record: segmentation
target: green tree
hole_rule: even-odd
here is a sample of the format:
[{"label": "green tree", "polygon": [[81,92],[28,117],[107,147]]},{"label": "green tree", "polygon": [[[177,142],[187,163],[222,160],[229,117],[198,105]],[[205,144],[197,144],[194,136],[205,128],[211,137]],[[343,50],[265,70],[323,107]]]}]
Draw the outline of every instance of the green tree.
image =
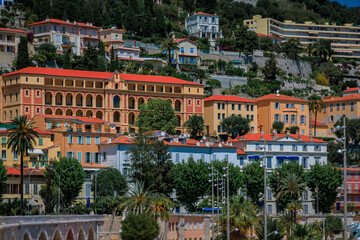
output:
[{"label": "green tree", "polygon": [[281,133],[284,128],[284,123],[280,121],[275,121],[274,123],[273,121],[272,128],[278,132],[276,133]]},{"label": "green tree", "polygon": [[284,130],[287,132],[288,131],[291,133],[289,134],[294,134],[299,133],[299,128],[300,130],[299,126],[295,125],[293,126],[288,127]]},{"label": "green tree", "polygon": [[6,183],[5,183],[7,179],[7,171],[3,163],[3,160],[0,160],[0,200],[2,196],[2,195],[5,191],[6,187]]},{"label": "green tree", "polygon": [[250,162],[252,163],[248,164],[244,167],[243,166],[244,183],[246,190],[246,195],[251,199],[254,204],[260,205],[259,202],[259,198],[258,193],[263,192],[264,186],[264,173],[263,168],[260,167],[260,162]]},{"label": "green tree", "polygon": [[121,228],[121,239],[126,240],[145,240],[154,239],[159,235],[160,229],[158,224],[156,220],[153,218],[149,216],[142,214],[130,214],[122,221]]},{"label": "green tree", "polygon": [[177,198],[187,211],[192,212],[196,212],[196,204],[200,199],[204,197],[208,189],[209,171],[207,164],[201,160],[195,162],[193,158],[189,158],[187,162],[183,161],[175,166],[174,171],[174,186],[176,193]]},{"label": "green tree", "polygon": [[25,214],[24,213],[23,196],[24,192],[23,189],[24,173],[23,168],[24,170],[24,156],[29,154],[27,152],[34,150],[34,146],[37,144],[35,139],[39,137],[38,133],[34,130],[33,126],[34,122],[25,116],[21,116],[15,118],[11,120],[13,127],[7,130],[8,134],[9,133],[7,141],[7,148],[10,148],[13,153],[20,154],[20,165],[21,171],[20,189],[19,189],[21,197],[20,201],[21,203],[20,207],[21,215]]},{"label": "green tree", "polygon": [[171,54],[172,50],[177,51],[180,49],[177,43],[175,42],[174,41],[170,35],[161,45],[160,50],[162,51],[166,51],[168,54],[168,65],[171,65],[172,63],[171,58]]},{"label": "green tree", "polygon": [[135,139],[136,144],[128,151],[129,155],[129,159],[131,163],[131,170],[133,179],[139,182],[144,182],[145,188],[169,196],[172,192],[173,180],[172,182],[174,171],[173,172],[174,164],[171,159],[171,153],[169,153],[169,146],[162,141],[156,140],[151,140],[141,136]]},{"label": "green tree", "polygon": [[274,46],[273,39],[269,37],[259,37],[258,45],[260,50],[269,52],[273,52],[274,50]]},{"label": "green tree", "polygon": [[294,224],[291,229],[292,233],[289,237],[288,239],[291,240],[312,240],[314,239],[319,240],[321,239],[321,235],[320,234],[320,238],[314,234],[313,230],[311,225],[305,224]]},{"label": "green tree", "polygon": [[[297,200],[290,200],[292,201],[287,204],[287,211],[290,212],[291,218],[293,219],[292,223],[295,224],[296,224],[297,220],[297,212],[304,209],[299,199]],[[296,185],[293,181],[292,186],[295,187]],[[291,192],[290,190],[289,192]]]},{"label": "green tree", "polygon": [[320,95],[312,94],[309,98],[309,107],[310,111],[314,114],[315,117],[314,132],[313,136],[317,137],[316,132],[317,115],[319,111],[320,113],[325,106],[325,105]]},{"label": "green tree", "polygon": [[301,198],[302,194],[305,189],[305,184],[303,179],[299,177],[294,173],[288,172],[282,179],[281,177],[277,191],[276,198],[280,200],[280,201],[287,198],[291,200],[292,201],[297,201]]},{"label": "green tree", "polygon": [[[277,230],[278,234],[273,234],[266,238],[269,240],[282,240],[286,234],[285,231],[285,225],[281,220],[269,217],[267,219],[267,230],[268,234],[272,233]],[[262,217],[255,226],[255,233],[258,239],[260,240],[264,240],[264,220]]]},{"label": "green tree", "polygon": [[307,185],[310,189],[313,196],[316,196],[316,192],[315,190],[318,186],[319,210],[324,213],[330,213],[333,208],[335,201],[336,203],[337,191],[336,189],[342,185],[342,171],[327,164],[322,165],[318,163],[311,166],[310,172],[307,172],[306,178]]},{"label": "green tree", "polygon": [[170,219],[170,215],[172,211],[173,204],[171,200],[166,196],[163,194],[157,193],[155,193],[150,195],[149,202],[149,207],[146,209],[145,214],[150,216],[157,220],[166,221],[164,220],[168,221]]},{"label": "green tree", "polygon": [[207,81],[209,78],[210,77],[206,71],[201,69],[196,69],[192,74],[193,77],[201,83],[199,84],[203,84],[203,81]]},{"label": "green tree", "polygon": [[117,58],[115,55],[113,46],[112,45],[111,52],[110,63],[109,68],[110,72],[115,72],[113,71],[117,70],[117,68],[115,58]]},{"label": "green tree", "polygon": [[241,116],[238,116],[234,115],[224,119],[220,124],[226,133],[230,135],[232,138],[236,138],[238,135],[241,136],[247,134],[250,130],[250,119],[246,119]]},{"label": "green tree", "polygon": [[122,195],[124,194],[126,189],[127,189],[127,182],[125,177],[118,169],[114,168],[107,168],[103,170],[100,170],[97,174],[97,175],[94,180],[91,185],[91,190],[95,192],[95,185],[96,183],[97,196],[101,197]]},{"label": "green tree", "polygon": [[39,194],[43,201],[46,209],[49,209],[49,212],[46,213],[53,213],[53,211],[58,202],[58,186],[51,186],[50,188],[49,195],[47,195],[48,193],[47,189],[47,185],[42,185],[40,188]]},{"label": "green tree", "polygon": [[327,240],[330,235],[331,240],[332,239],[334,239],[335,235],[341,233],[342,229],[344,228],[342,220],[340,217],[330,216],[326,216],[325,219],[325,239]]},{"label": "green tree", "polygon": [[200,136],[203,132],[205,126],[204,124],[204,120],[202,116],[194,115],[190,117],[188,121],[184,123],[183,127],[187,129],[190,134],[192,136],[190,137],[195,139],[200,133]]},{"label": "green tree", "polygon": [[[233,163],[229,163],[229,195],[231,196],[236,195],[243,186],[244,181],[244,177],[239,166],[235,166]],[[214,168],[215,170],[218,174],[219,178],[226,175],[227,173],[227,163],[226,159],[220,159],[213,161]],[[211,184],[209,184],[208,187],[208,195],[211,195]],[[212,165],[208,164],[209,168],[212,167],[210,166]],[[226,181],[226,179],[224,176],[224,181]],[[216,191],[216,185],[215,187],[215,193]],[[209,176],[209,180],[211,179]]]},{"label": "green tree", "polygon": [[20,38],[20,42],[18,45],[18,55],[17,55],[15,67],[17,70],[31,66],[32,66],[32,64],[30,60],[28,49],[28,42],[26,37],[22,37]]},{"label": "green tree", "polygon": [[274,54],[270,54],[269,58],[268,58],[262,71],[267,82],[270,82],[276,79],[276,78],[279,73],[279,69],[277,66],[276,56]]},{"label": "green tree", "polygon": [[131,186],[129,190],[126,195],[126,201],[125,201],[120,205],[120,209],[124,210],[130,213],[136,214],[140,214],[145,212],[149,204],[151,192],[146,189],[145,190],[144,183],[140,182],[135,182],[135,184]]},{"label": "green tree", "polygon": [[315,55],[319,56],[321,58],[321,62],[328,62],[331,58],[334,52],[332,49],[331,45],[331,41],[326,39],[321,39],[315,43]]},{"label": "green tree", "polygon": [[177,125],[177,119],[175,115],[175,112],[170,102],[159,98],[160,99],[153,99],[141,105],[140,108],[139,113],[136,120],[135,125],[138,126],[140,131],[161,130],[171,134],[175,133],[175,128]]},{"label": "green tree", "polygon": [[58,160],[53,162],[53,168],[47,168],[44,174],[47,179],[50,170],[51,172],[51,186],[59,186],[59,176],[60,178],[60,188],[62,195],[61,202],[64,207],[70,206],[72,201],[76,199],[83,187],[83,184],[85,180],[86,174],[77,159],[68,158],[62,157]]},{"label": "green tree", "polygon": [[281,51],[289,58],[294,60],[298,60],[300,55],[303,51],[303,49],[299,40],[297,39],[292,38],[287,41],[286,41],[281,44]]}]

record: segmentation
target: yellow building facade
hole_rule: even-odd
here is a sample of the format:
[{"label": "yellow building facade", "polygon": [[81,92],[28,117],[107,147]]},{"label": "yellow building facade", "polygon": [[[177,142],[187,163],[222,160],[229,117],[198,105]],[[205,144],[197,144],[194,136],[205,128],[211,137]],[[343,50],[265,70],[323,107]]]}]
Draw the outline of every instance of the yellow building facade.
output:
[{"label": "yellow building facade", "polygon": [[299,134],[304,135],[309,135],[309,116],[310,118],[308,101],[301,99],[279,94],[270,94],[253,100],[257,101],[258,123],[258,129],[264,131],[264,133],[272,133],[272,124],[276,121],[280,121],[284,123],[284,129],[288,127],[295,126],[299,126]]},{"label": "yellow building facade", "polygon": [[251,131],[256,132],[257,130],[258,122],[257,111],[258,113],[257,105],[256,101],[242,98],[235,96],[215,95],[204,99],[204,115],[205,125],[207,129],[207,133],[211,135],[225,134],[221,126],[221,123],[224,119],[233,115],[240,115],[244,118],[250,119],[250,123]]},{"label": "yellow building facade", "polygon": [[302,23],[296,23],[287,19],[283,22],[270,18],[264,18],[260,15],[256,15],[251,19],[247,19],[243,21],[243,24],[249,27],[249,29],[258,33],[268,35],[272,35],[280,38],[285,41],[293,38],[299,40],[301,44],[305,45],[316,42],[321,39],[330,40],[332,48],[334,51],[333,57],[345,57],[360,58],[360,27],[351,24],[339,25],[332,23],[319,24],[309,21]]}]

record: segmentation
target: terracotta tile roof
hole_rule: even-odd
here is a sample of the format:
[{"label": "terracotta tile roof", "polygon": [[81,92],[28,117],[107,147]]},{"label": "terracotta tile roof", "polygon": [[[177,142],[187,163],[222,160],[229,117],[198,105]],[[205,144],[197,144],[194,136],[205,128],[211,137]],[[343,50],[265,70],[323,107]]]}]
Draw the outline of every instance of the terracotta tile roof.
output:
[{"label": "terracotta tile roof", "polygon": [[28,33],[24,31],[19,29],[4,28],[0,28],[0,31],[12,32],[26,34]]},{"label": "terracotta tile roof", "polygon": [[24,74],[44,75],[51,76],[67,76],[85,78],[107,79],[109,79],[113,78],[113,73],[107,72],[86,71],[80,70],[59,69],[53,68],[28,67],[3,75],[1,76],[6,76],[23,73]]},{"label": "terracotta tile roof", "polygon": [[135,143],[135,141],[133,141],[130,137],[126,136],[121,136],[119,137],[118,137],[114,139],[112,139],[110,143],[107,142],[109,141],[105,141],[100,144],[131,144]]},{"label": "terracotta tile roof", "polygon": [[96,163],[81,163],[82,167],[85,168],[107,168],[107,166],[104,166],[100,164]]},{"label": "terracotta tile roof", "polygon": [[[24,175],[29,176],[30,173],[31,175],[32,176],[43,176],[44,174],[45,169],[26,168],[24,168],[24,169]],[[21,175],[20,168],[21,167],[15,168],[17,167],[6,167],[7,173],[7,175]]]},{"label": "terracotta tile roof", "polygon": [[62,20],[56,19],[48,19],[48,21],[46,21],[46,20],[30,24],[28,24],[28,26],[32,26],[48,23],[55,23],[69,25],[74,26],[78,26],[92,28],[100,29],[100,27],[94,26],[89,26],[85,23],[81,23],[77,22],[75,25],[73,22],[66,23],[68,22]]},{"label": "terracotta tile roof", "polygon": [[[261,141],[262,139],[262,138],[266,141],[273,141],[273,134],[263,134],[258,133],[254,134],[247,134],[239,137],[237,140],[252,141]],[[284,137],[289,136],[295,139],[299,140],[299,136],[301,139],[301,141],[306,142],[310,142],[310,137],[308,136],[293,134],[278,134],[275,136],[275,140],[277,140]],[[319,139],[313,138],[312,137],[312,142],[321,143],[325,143],[327,142]]]},{"label": "terracotta tile roof", "polygon": [[242,155],[246,155],[246,153],[242,150],[238,148],[237,150],[237,154]]},{"label": "terracotta tile roof", "polygon": [[206,13],[202,12],[198,12],[194,15],[207,15],[212,16],[216,16],[218,15]]},{"label": "terracotta tile roof", "polygon": [[306,100],[297,98],[285,95],[279,94],[270,94],[254,99],[256,101],[274,100],[293,101],[302,102],[309,102]]},{"label": "terracotta tile roof", "polygon": [[187,38],[180,38],[182,39],[178,39],[174,40],[174,43],[178,43],[182,41],[188,41],[196,45],[199,45],[197,43]]},{"label": "terracotta tile roof", "polygon": [[239,102],[243,102],[256,103],[256,101],[243,98],[237,96],[225,95],[215,95],[204,99],[204,101],[224,101]]},{"label": "terracotta tile roof", "polygon": [[77,119],[85,123],[96,123],[103,124],[108,123],[100,119],[92,117],[87,117],[73,116],[73,118]]},{"label": "terracotta tile roof", "polygon": [[359,88],[357,87],[353,88],[350,88],[343,91],[344,92],[358,91]]},{"label": "terracotta tile roof", "polygon": [[[316,126],[325,126],[326,128],[327,125],[322,123],[318,121],[316,121]],[[314,126],[315,125],[315,121],[311,121],[310,124],[310,126]]]},{"label": "terracotta tile roof", "polygon": [[141,59],[127,58],[117,58],[120,60],[131,61],[135,61],[142,62],[145,60]]},{"label": "terracotta tile roof", "polygon": [[180,79],[172,77],[166,76],[148,75],[128,74],[120,74],[120,78],[121,78],[128,81],[136,81],[145,82],[164,83],[168,83],[186,85],[196,85],[203,86],[203,84],[187,81]]},{"label": "terracotta tile roof", "polygon": [[351,94],[341,97],[334,97],[322,100],[326,103],[333,102],[341,101],[352,100],[359,100],[360,98],[360,94]]},{"label": "terracotta tile roof", "polygon": [[[39,134],[44,135],[51,134],[55,134],[53,133],[48,131],[44,131],[36,128],[34,128],[34,132],[35,131]],[[8,131],[7,130],[4,130],[0,131],[0,133],[8,133]]]},{"label": "terracotta tile roof", "polygon": [[45,114],[41,115],[43,116],[47,119],[73,119],[73,117],[71,116],[55,115],[52,115]]}]

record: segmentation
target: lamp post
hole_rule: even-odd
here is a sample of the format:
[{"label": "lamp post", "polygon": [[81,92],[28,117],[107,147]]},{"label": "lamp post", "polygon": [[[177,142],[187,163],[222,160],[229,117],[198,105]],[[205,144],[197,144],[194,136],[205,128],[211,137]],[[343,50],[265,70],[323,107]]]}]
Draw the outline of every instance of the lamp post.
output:
[{"label": "lamp post", "polygon": [[76,166],[72,166],[62,171],[61,174],[58,174],[56,170],[55,169],[51,169],[58,175],[59,179],[58,184],[59,185],[58,188],[59,188],[58,191],[58,216],[60,213],[60,199],[61,201],[60,193],[60,189],[61,177],[64,172],[75,167]]},{"label": "lamp post", "polygon": [[216,172],[216,178],[217,194],[217,236],[219,233],[219,206],[220,208],[219,199],[219,187],[221,184],[219,182],[220,178],[219,180],[219,172]]},{"label": "lamp post", "polygon": [[313,181],[312,182],[309,178],[308,181],[312,183],[316,186],[315,190],[316,194],[316,213],[319,214],[319,189],[318,184]]},{"label": "lamp post", "polygon": [[343,149],[339,149],[338,152],[339,153],[343,154],[344,168],[344,240],[347,240],[347,165],[346,160],[347,162],[346,155],[346,119],[347,118],[343,117],[343,126],[338,126],[336,127],[337,131],[339,131],[343,130],[343,137],[342,139],[338,139],[336,140],[343,144]]},{"label": "lamp post", "polygon": [[216,239],[214,237],[214,171],[213,162],[212,160],[211,171],[211,180],[208,180],[211,182],[212,186],[212,240]]},{"label": "lamp post", "polygon": [[95,178],[95,192],[94,196],[95,208],[95,214],[97,214],[96,197],[97,199],[97,176],[99,172],[97,170],[94,174]]},{"label": "lamp post", "polygon": [[266,210],[267,204],[267,186],[266,175],[267,171],[266,160],[266,142],[264,137],[264,147],[259,149],[264,150],[263,164],[264,172],[264,195],[263,193],[264,201],[264,240],[267,240],[267,208]]},{"label": "lamp post", "polygon": [[226,168],[227,172],[226,176],[227,178],[227,239],[230,240],[230,229],[229,212],[229,161],[230,160],[226,159],[227,163],[227,170]]}]

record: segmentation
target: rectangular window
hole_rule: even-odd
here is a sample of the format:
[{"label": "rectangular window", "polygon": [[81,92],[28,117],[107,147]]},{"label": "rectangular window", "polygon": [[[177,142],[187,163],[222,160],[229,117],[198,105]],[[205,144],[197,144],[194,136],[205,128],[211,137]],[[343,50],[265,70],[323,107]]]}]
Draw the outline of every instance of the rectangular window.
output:
[{"label": "rectangular window", "polygon": [[218,109],[222,108],[221,107],[221,104],[220,103],[216,104],[218,105]]},{"label": "rectangular window", "polygon": [[82,163],[82,153],[83,152],[79,151],[77,153],[77,159],[79,163]]},{"label": "rectangular window", "polygon": [[61,156],[61,151],[57,151],[57,158],[60,158]]},{"label": "rectangular window", "polygon": [[225,119],[225,114],[222,114],[222,119]]},{"label": "rectangular window", "polygon": [[175,157],[176,156],[175,162],[178,163],[180,162],[180,158],[179,153],[176,153]]},{"label": "rectangular window", "polygon": [[307,157],[303,157],[302,160],[302,165],[304,168],[308,168],[308,158]]},{"label": "rectangular window", "polygon": [[194,48],[190,48],[190,53],[194,53]]},{"label": "rectangular window", "polygon": [[221,131],[221,126],[219,124],[217,128],[218,133],[222,132]]},{"label": "rectangular window", "polygon": [[43,146],[43,138],[39,138],[38,141],[39,146]]},{"label": "rectangular window", "polygon": [[267,157],[267,168],[272,168],[272,158],[271,157]]},{"label": "rectangular window", "polygon": [[68,135],[68,144],[73,144],[73,135]]},{"label": "rectangular window", "polygon": [[33,184],[33,193],[34,195],[38,195],[38,184]]},{"label": "rectangular window", "polygon": [[51,129],[51,122],[47,122],[47,129]]},{"label": "rectangular window", "polygon": [[221,118],[221,114],[219,112],[218,114],[218,120],[222,119]]},{"label": "rectangular window", "polygon": [[280,103],[276,102],[274,105],[275,110],[278,109],[280,109]]},{"label": "rectangular window", "polygon": [[6,150],[2,150],[1,153],[1,160],[5,161],[7,157],[6,155],[7,151]]},{"label": "rectangular window", "polygon": [[77,138],[77,144],[84,144],[84,136],[78,135]]},{"label": "rectangular window", "polygon": [[239,161],[240,159],[240,166],[243,166],[244,164],[244,157],[240,157]]},{"label": "rectangular window", "polygon": [[[194,226],[193,229],[196,230],[197,228],[197,224],[198,223],[194,222]],[[197,238],[193,239],[195,240]]]},{"label": "rectangular window", "polygon": [[202,229],[202,222],[199,222],[199,229]]},{"label": "rectangular window", "polygon": [[89,145],[91,144],[91,136],[86,136],[86,144]]},{"label": "rectangular window", "polygon": [[103,161],[107,161],[107,157],[106,152],[103,152]]},{"label": "rectangular window", "polygon": [[95,136],[95,144],[98,145],[100,144],[100,137],[99,136]]},{"label": "rectangular window", "polygon": [[235,104],[232,104],[232,110],[236,109],[235,108]]},{"label": "rectangular window", "polygon": [[355,180],[358,180],[358,173],[354,173]]},{"label": "rectangular window", "polygon": [[68,151],[67,154],[67,158],[75,158],[75,153],[71,151]]},{"label": "rectangular window", "polygon": [[348,180],[351,180],[351,173],[346,174],[348,175]]},{"label": "rectangular window", "polygon": [[320,163],[320,157],[315,157],[314,160],[315,158],[315,163]]},{"label": "rectangular window", "polygon": [[307,151],[307,145],[303,145],[303,151]]},{"label": "rectangular window", "polygon": [[6,145],[6,137],[2,137],[1,139],[1,143],[2,145]]},{"label": "rectangular window", "polygon": [[201,154],[201,160],[204,161],[205,161],[205,154]]},{"label": "rectangular window", "polygon": [[273,190],[269,189],[267,191],[267,200],[271,201],[272,199],[272,191]]},{"label": "rectangular window", "polygon": [[280,151],[281,151],[285,150],[282,148],[284,148],[283,144],[280,144]]},{"label": "rectangular window", "polygon": [[225,104],[223,102],[222,107],[223,111],[225,108]]},{"label": "rectangular window", "polygon": [[16,161],[18,160],[18,152],[16,149],[13,153],[14,157],[13,155],[14,161]]},{"label": "rectangular window", "polygon": [[301,104],[301,111],[304,111],[304,104]]},{"label": "rectangular window", "polygon": [[271,214],[272,214],[272,205],[268,205],[268,213]]},{"label": "rectangular window", "polygon": [[90,152],[86,152],[85,155],[85,163],[91,163],[92,161],[92,153]]},{"label": "rectangular window", "polygon": [[253,105],[250,106],[251,111],[253,111]]},{"label": "rectangular window", "polygon": [[29,184],[25,184],[25,194],[29,194]]},{"label": "rectangular window", "polygon": [[100,152],[95,152],[94,155],[94,163],[101,163],[101,158],[100,160],[101,155]]},{"label": "rectangular window", "polygon": [[246,110],[249,111],[249,105],[246,105]]}]

